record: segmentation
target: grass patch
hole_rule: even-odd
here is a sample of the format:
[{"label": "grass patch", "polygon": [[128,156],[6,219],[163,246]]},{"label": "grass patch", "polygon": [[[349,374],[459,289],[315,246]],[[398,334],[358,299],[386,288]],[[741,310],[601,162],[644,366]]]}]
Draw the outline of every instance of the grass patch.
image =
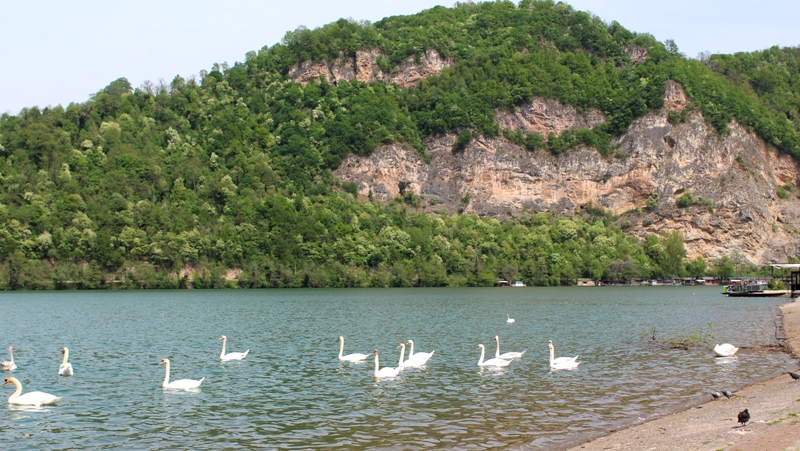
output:
[{"label": "grass patch", "polygon": [[786,420],[799,417],[797,413],[790,413],[785,417],[772,421],[765,423],[770,426],[778,424]]}]

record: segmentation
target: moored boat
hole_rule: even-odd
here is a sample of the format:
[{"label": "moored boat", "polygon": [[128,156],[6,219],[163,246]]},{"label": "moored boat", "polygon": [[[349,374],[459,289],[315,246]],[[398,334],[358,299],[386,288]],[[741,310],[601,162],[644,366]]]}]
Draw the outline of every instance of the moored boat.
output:
[{"label": "moored boat", "polygon": [[763,280],[737,280],[731,280],[731,284],[724,287],[722,294],[731,297],[775,297],[787,295],[790,293],[786,290],[769,290],[767,286],[767,282]]}]

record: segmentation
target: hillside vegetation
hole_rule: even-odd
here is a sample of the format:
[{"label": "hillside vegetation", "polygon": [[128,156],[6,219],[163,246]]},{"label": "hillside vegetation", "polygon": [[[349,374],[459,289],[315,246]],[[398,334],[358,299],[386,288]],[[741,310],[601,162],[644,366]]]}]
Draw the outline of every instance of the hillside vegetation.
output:
[{"label": "hillside vegetation", "polygon": [[[593,107],[609,118],[597,128],[574,130],[555,136],[505,134],[532,150],[544,148],[557,153],[585,144],[614,159],[611,141],[639,117],[662,106],[663,83],[670,78],[683,85],[692,103],[721,134],[734,118],[783,151],[800,159],[796,94],[794,104],[770,93],[784,84],[797,93],[797,64],[781,73],[772,58],[755,56],[758,64],[714,56],[711,65],[684,58],[675,46],[550,1],[522,1],[441,6],[410,16],[388,18],[374,24],[340,20],[316,30],[299,29],[287,34],[282,43],[247,54],[245,62],[214,67],[196,79],[173,78],[172,82],[133,88],[124,77],[112,82],[85,103],[41,109],[33,107],[0,120],[0,289],[129,287],[452,286],[492,285],[498,279],[524,278],[529,284],[571,284],[579,277],[616,279],[658,276],[703,275],[706,261],[685,262],[681,234],[652,235],[643,243],[625,235],[603,211],[590,209],[572,219],[532,213],[504,222],[483,218],[439,214],[410,195],[387,205],[357,200],[355,186],[339,183],[331,173],[350,152],[367,156],[377,145],[404,141],[424,155],[424,139],[439,133],[458,133],[461,145],[479,135],[496,136],[504,132],[493,119],[496,109],[510,110],[536,96],[557,99],[582,111]],[[378,48],[384,56],[378,61],[385,72],[431,48],[456,63],[408,90],[384,83],[310,81],[306,86],[290,80],[288,70],[299,62],[348,57],[364,49]],[[646,62],[634,62],[626,52],[632,48],[647,50]],[[774,69],[777,82],[755,81]]]}]

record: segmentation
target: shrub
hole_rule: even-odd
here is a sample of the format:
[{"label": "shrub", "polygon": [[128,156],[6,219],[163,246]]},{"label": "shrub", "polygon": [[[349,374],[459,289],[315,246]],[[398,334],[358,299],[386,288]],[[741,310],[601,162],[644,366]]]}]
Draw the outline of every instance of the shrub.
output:
[{"label": "shrub", "polygon": [[473,139],[473,134],[471,130],[465,129],[458,135],[455,143],[453,147],[453,152],[458,152],[463,151],[466,147]]},{"label": "shrub", "polygon": [[677,125],[679,123],[681,118],[679,114],[674,110],[670,110],[667,116],[667,119],[669,123],[673,125]]},{"label": "shrub", "polygon": [[651,193],[647,200],[647,206],[648,210],[653,211],[657,206],[659,199],[659,195],[656,193]]},{"label": "shrub", "polygon": [[349,193],[353,195],[353,196],[357,196],[358,192],[358,186],[356,183],[352,182],[344,182],[340,185],[344,191]]}]

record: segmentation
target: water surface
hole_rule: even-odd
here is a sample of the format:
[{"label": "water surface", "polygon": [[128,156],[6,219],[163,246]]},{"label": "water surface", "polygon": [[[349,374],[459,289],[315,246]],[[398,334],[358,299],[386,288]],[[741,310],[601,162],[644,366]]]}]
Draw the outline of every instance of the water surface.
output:
[{"label": "water surface", "polygon": [[[26,449],[225,449],[557,449],[619,427],[706,400],[711,389],[736,388],[797,366],[785,353],[764,351],[761,346],[775,344],[771,306],[787,300],[721,297],[718,287],[575,288],[159,291],[0,293],[4,328],[0,332],[0,349],[13,344],[18,369],[11,373],[22,381],[25,391],[43,391],[64,397],[58,405],[40,409],[6,408],[0,415],[0,446]],[[376,381],[372,375],[374,363],[342,364],[336,358],[339,334],[345,336],[345,353],[380,351],[381,366],[397,366],[398,342],[414,339],[417,350],[436,353],[425,368],[405,370],[396,379]],[[720,364],[710,347],[672,351],[646,343],[653,330],[660,339],[706,329],[710,322],[717,340],[744,347],[732,363]],[[524,357],[503,370],[479,369],[477,344],[484,343],[493,355],[495,334],[501,336],[502,352],[528,350]],[[207,378],[197,392],[162,390],[164,367],[155,364],[164,357],[172,361],[172,378]],[[554,340],[557,356],[579,355],[582,363],[577,371],[549,371],[547,340]],[[220,363],[221,335],[228,335],[228,351],[251,351],[245,361]],[[75,376],[57,377],[61,346],[68,346]],[[14,390],[6,385],[0,394],[8,396]],[[507,325],[506,313],[517,320]]]}]

